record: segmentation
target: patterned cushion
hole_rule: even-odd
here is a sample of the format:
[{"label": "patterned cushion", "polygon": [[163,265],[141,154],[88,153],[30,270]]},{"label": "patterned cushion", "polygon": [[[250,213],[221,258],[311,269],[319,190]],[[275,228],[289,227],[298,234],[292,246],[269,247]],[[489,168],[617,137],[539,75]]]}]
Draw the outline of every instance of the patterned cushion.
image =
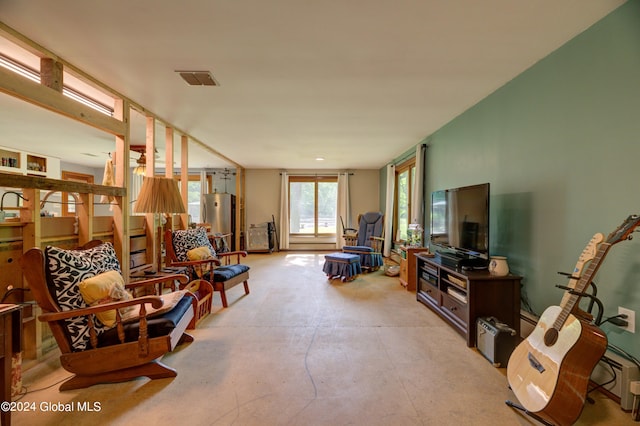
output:
[{"label": "patterned cushion", "polygon": [[173,231],[173,244],[176,257],[179,262],[184,262],[189,261],[187,254],[188,251],[199,247],[208,247],[211,253],[215,258],[216,253],[207,236],[206,229],[202,227],[198,227],[194,229],[180,230]]},{"label": "patterned cushion", "polygon": [[[80,293],[79,284],[86,279],[111,270],[121,272],[119,263],[113,245],[108,242],[88,250],[66,250],[49,246],[45,250],[45,254],[47,270],[47,278],[54,296],[61,309],[65,311],[87,307]],[[71,340],[71,345],[74,350],[79,351],[87,349],[89,340],[88,317],[78,317],[66,320],[68,333]],[[101,322],[95,321],[96,330],[99,334],[104,330]]]}]

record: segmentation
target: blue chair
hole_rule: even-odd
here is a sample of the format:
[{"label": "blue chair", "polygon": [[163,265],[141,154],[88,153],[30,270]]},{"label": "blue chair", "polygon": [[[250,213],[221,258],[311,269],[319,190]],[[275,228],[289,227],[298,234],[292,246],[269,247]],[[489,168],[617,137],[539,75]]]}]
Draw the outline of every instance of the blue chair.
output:
[{"label": "blue chair", "polygon": [[374,271],[378,270],[383,264],[382,248],[384,240],[383,236],[384,230],[384,215],[380,212],[367,212],[358,216],[358,228],[356,232],[352,230],[345,229],[345,231],[352,231],[344,233],[345,243],[343,250],[344,253],[358,254],[360,257],[360,263],[363,270]]}]

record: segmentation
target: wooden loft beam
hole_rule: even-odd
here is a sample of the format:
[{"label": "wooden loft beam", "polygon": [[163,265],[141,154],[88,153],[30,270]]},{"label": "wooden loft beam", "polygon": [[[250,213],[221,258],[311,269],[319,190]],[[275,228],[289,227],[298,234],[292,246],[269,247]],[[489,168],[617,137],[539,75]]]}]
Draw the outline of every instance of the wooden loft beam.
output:
[{"label": "wooden loft beam", "polygon": [[76,120],[114,135],[123,135],[125,132],[126,123],[123,122],[94,110],[65,96],[61,93],[50,88],[22,77],[4,68],[0,68],[0,91],[15,97]]},{"label": "wooden loft beam", "polygon": [[70,192],[75,192],[81,194],[90,194],[111,196],[120,197],[126,195],[126,188],[85,183],[81,182],[67,181],[41,177],[20,175],[0,172],[0,187],[24,188],[55,191]]}]

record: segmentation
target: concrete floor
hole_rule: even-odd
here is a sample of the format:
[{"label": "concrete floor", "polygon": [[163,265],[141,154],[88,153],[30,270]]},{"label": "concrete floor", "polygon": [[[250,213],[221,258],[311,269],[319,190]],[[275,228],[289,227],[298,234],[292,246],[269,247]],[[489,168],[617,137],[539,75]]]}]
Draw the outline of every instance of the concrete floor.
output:
[{"label": "concrete floor", "polygon": [[[323,254],[281,252],[270,254],[251,254],[245,262],[251,266],[250,295],[245,297],[241,286],[228,291],[229,307],[222,310],[219,295],[214,300],[214,310],[192,334],[196,340],[164,357],[164,362],[178,370],[178,376],[173,379],[150,380],[143,378],[124,383],[98,385],[76,391],[58,392],[58,385],[70,374],[60,368],[55,356],[24,373],[24,384],[28,393],[18,400],[36,411],[13,413],[15,425],[93,425],[97,424],[204,425],[526,425],[537,423],[506,406],[504,400],[514,398],[507,386],[505,369],[494,368],[477,350],[467,348],[462,337],[400,286],[397,280],[379,272],[361,275],[353,282],[328,281],[322,272]],[[622,412],[618,404],[594,392],[595,404],[586,406],[578,424],[595,425],[633,424],[630,414]],[[80,411],[77,404],[86,402],[94,411]],[[55,411],[62,404],[71,404],[72,411]]]}]

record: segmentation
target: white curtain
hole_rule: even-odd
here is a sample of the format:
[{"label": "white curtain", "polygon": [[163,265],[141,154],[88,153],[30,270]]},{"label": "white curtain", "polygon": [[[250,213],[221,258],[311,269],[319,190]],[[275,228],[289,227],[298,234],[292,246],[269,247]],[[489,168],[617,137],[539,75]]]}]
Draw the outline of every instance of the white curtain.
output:
[{"label": "white curtain", "polygon": [[204,195],[208,193],[208,188],[207,175],[206,170],[202,169],[200,173],[200,189],[201,195]]},{"label": "white curtain", "polygon": [[281,185],[280,208],[280,236],[279,243],[280,249],[289,249],[289,203],[288,190],[289,178],[287,172],[281,172]]},{"label": "white curtain", "polygon": [[424,228],[424,169],[426,145],[424,144],[420,144],[416,147],[415,166],[415,179],[412,196],[412,201],[411,218],[410,223],[419,224]]},{"label": "white curtain", "polygon": [[383,252],[384,257],[390,257],[393,238],[392,231],[393,233],[393,215],[395,192],[395,165],[389,164],[387,167],[387,182],[386,195],[385,218],[385,238]]},{"label": "white curtain", "polygon": [[336,221],[336,249],[341,250],[344,244],[344,240],[342,237],[344,230],[342,225],[344,220],[344,226],[348,228],[351,227],[351,220],[349,186],[349,172],[338,174],[337,214]]},{"label": "white curtain", "polygon": [[206,170],[202,169],[200,173],[200,194],[201,194],[199,202],[199,211],[200,211],[198,220],[193,222],[200,223],[204,223],[205,220],[203,203],[204,195],[209,193],[208,183]]}]

